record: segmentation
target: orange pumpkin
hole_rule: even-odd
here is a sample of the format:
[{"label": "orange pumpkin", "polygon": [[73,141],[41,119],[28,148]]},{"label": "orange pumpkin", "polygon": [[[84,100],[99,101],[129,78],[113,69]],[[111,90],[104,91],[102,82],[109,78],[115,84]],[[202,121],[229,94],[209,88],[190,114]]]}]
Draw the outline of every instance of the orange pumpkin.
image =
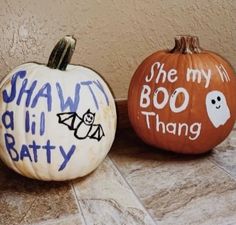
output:
[{"label": "orange pumpkin", "polygon": [[128,96],[128,110],[130,122],[138,136],[145,142],[156,147],[176,152],[183,153],[195,154],[207,152],[226,138],[232,129],[236,118],[236,78],[233,70],[229,63],[215,53],[200,48],[198,38],[191,36],[178,36],[175,40],[175,47],[171,50],[167,50],[159,51],[146,58],[137,69],[131,80]]}]

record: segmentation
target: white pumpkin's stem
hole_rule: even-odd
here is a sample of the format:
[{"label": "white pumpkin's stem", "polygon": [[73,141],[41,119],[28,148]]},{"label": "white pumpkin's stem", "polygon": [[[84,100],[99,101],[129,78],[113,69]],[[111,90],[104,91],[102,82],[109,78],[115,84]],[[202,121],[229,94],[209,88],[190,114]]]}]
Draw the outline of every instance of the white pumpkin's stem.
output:
[{"label": "white pumpkin's stem", "polygon": [[58,69],[63,71],[66,70],[67,65],[69,64],[75,48],[76,44],[76,40],[73,36],[69,35],[67,35],[58,42],[52,51],[48,61],[47,67],[54,69]]},{"label": "white pumpkin's stem", "polygon": [[180,35],[175,38],[175,45],[173,49],[169,51],[172,53],[177,53],[188,54],[199,53],[203,50],[200,48],[199,41],[199,40],[197,36],[184,35]]}]

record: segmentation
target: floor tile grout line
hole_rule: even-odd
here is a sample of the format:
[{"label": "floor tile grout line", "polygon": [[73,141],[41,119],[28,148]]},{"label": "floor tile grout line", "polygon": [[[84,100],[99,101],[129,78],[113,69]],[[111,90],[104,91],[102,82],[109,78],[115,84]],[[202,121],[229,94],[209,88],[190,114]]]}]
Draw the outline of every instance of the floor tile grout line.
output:
[{"label": "floor tile grout line", "polygon": [[20,223],[23,221],[28,214],[35,202],[36,202],[37,198],[36,196],[35,198],[32,203],[31,203],[29,208],[28,209],[24,214],[20,221]]},{"label": "floor tile grout line", "polygon": [[112,158],[108,155],[107,157],[109,158],[116,170],[117,170],[124,181],[128,186],[134,195],[137,200],[141,205],[143,207],[147,214],[151,219],[154,224],[158,225],[158,223],[156,223],[154,219],[146,207],[145,207],[140,199],[132,187],[123,175],[123,174],[117,165]]},{"label": "floor tile grout line", "polygon": [[218,163],[213,159],[212,158],[208,158],[209,161],[211,162],[225,173],[229,176],[236,182],[236,177],[233,177],[235,176],[231,174],[230,171],[225,168]]},{"label": "floor tile grout line", "polygon": [[70,181],[69,183],[71,187],[73,194],[75,198],[76,204],[78,209],[80,210],[84,224],[87,225],[87,223],[84,215],[83,210],[79,202],[79,199],[76,193],[75,188],[73,184],[73,181]]}]

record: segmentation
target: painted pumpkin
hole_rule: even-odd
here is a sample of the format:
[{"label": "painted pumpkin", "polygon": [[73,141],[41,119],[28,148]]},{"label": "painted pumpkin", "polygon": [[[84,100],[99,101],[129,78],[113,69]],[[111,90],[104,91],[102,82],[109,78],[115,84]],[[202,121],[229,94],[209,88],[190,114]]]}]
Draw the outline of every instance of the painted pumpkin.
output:
[{"label": "painted pumpkin", "polygon": [[67,36],[60,40],[52,52],[47,66],[34,63],[23,64],[16,68],[2,80],[0,85],[1,99],[0,105],[1,109],[0,144],[0,156],[3,161],[8,166],[17,172],[27,177],[43,180],[67,180],[86,175],[92,171],[100,164],[107,154],[110,149],[114,139],[116,128],[116,111],[113,97],[106,84],[100,76],[94,71],[83,66],[68,65],[76,44],[76,40],[72,36]]},{"label": "painted pumpkin", "polygon": [[225,60],[215,53],[201,49],[197,37],[187,36],[180,36],[175,39],[175,47],[171,50],[167,50],[159,51],[146,58],[137,69],[131,80],[128,96],[128,108],[129,118],[132,125],[138,136],[145,142],[156,147],[176,152],[194,154],[206,152],[224,140],[230,132],[234,124],[236,115],[236,80],[233,69]]}]

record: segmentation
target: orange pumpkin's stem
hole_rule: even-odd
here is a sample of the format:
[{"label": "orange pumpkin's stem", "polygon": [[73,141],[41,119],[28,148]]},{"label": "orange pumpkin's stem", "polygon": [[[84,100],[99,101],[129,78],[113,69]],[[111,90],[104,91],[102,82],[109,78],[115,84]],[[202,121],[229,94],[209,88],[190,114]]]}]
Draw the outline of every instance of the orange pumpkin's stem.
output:
[{"label": "orange pumpkin's stem", "polygon": [[75,47],[76,43],[76,39],[72,36],[71,35],[67,35],[58,42],[51,53],[50,57],[49,58],[47,66],[50,68],[54,69],[58,69],[64,71],[65,71],[68,64],[69,64],[73,54]]},{"label": "orange pumpkin's stem", "polygon": [[203,50],[200,48],[199,41],[199,40],[197,36],[184,35],[180,35],[175,38],[175,45],[173,49],[169,51],[171,52],[169,53],[177,53],[188,54],[199,53]]}]

